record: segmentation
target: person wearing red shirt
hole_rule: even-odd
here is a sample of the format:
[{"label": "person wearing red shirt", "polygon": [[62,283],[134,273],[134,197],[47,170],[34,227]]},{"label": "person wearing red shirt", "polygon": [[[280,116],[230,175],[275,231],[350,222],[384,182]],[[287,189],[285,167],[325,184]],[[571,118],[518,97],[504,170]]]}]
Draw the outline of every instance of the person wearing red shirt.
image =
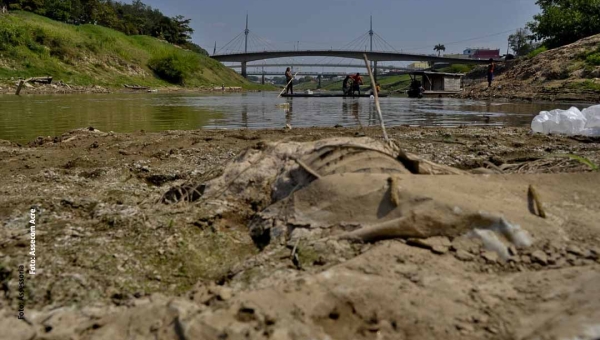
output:
[{"label": "person wearing red shirt", "polygon": [[357,91],[359,96],[360,96],[360,85],[364,84],[362,78],[359,73],[355,74],[357,75],[351,76],[351,77],[353,81],[352,95],[354,96],[354,92]]}]

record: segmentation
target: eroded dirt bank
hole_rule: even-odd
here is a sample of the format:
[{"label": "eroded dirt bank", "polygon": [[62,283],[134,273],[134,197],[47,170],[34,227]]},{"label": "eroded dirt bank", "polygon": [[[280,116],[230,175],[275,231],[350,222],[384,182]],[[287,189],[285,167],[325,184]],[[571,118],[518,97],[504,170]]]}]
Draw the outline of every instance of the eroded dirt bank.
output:
[{"label": "eroded dirt bank", "polygon": [[[310,141],[337,136],[355,137],[362,134],[358,129],[311,129],[239,131],[176,131],[157,133],[113,134],[81,129],[58,137],[41,138],[24,147],[5,141],[0,145],[0,234],[1,327],[9,339],[53,338],[112,339],[125,338],[206,339],[376,339],[465,338],[480,339],[598,337],[600,301],[600,248],[600,205],[597,199],[600,175],[581,162],[562,156],[573,153],[600,164],[600,139],[590,138],[532,135],[520,128],[420,128],[398,127],[388,131],[404,150],[431,161],[467,170],[485,167],[505,174],[401,177],[407,187],[418,188],[423,194],[462,198],[460,204],[507,215],[531,233],[535,244],[528,249],[515,249],[511,261],[503,262],[476,242],[462,239],[441,239],[442,247],[432,249],[398,239],[363,245],[341,241],[300,243],[296,265],[285,246],[271,246],[260,253],[246,230],[250,218],[265,207],[265,202],[247,202],[231,209],[192,203],[165,205],[158,201],[174,185],[203,182],[221,174],[225,164],[246,148],[254,148],[275,141]],[[39,209],[36,239],[37,275],[25,277],[25,311],[28,323],[16,319],[19,306],[19,265],[27,265],[30,242],[28,225],[30,207]],[[548,216],[543,220],[528,211],[527,186],[535,185]],[[380,131],[368,129],[365,134],[379,139]]]},{"label": "eroded dirt bank", "polygon": [[490,89],[486,80],[487,67],[480,67],[468,74],[465,80],[468,85],[458,97],[464,98],[485,99],[496,99],[501,98],[513,100],[542,101],[573,101],[598,102],[600,98],[600,65],[593,60],[599,55],[600,35],[595,35],[580,40],[572,44],[543,52],[534,57],[524,57],[497,65],[493,85]]}]

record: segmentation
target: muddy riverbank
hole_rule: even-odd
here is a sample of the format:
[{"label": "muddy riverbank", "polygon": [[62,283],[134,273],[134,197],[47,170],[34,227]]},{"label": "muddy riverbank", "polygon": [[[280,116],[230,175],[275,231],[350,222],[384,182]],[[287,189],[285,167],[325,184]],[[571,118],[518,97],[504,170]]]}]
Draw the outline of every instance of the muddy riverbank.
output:
[{"label": "muddy riverbank", "polygon": [[[262,90],[246,89],[239,87],[232,87],[228,86],[223,88],[220,86],[194,87],[169,86],[155,87],[138,86],[120,87],[111,87],[96,85],[91,85],[87,86],[81,85],[71,85],[60,81],[52,84],[26,83],[19,94],[24,95],[37,95],[60,94],[99,94],[122,93],[152,93],[156,92],[165,93],[209,93],[216,92],[220,93],[259,92]],[[0,94],[15,94],[17,89],[17,85],[10,82],[0,83]]]},{"label": "muddy riverbank", "polygon": [[[259,253],[246,229],[251,217],[263,207],[251,201],[235,210],[198,204],[164,205],[159,200],[170,188],[186,183],[201,183],[222,174],[225,165],[246,148],[259,148],[268,142],[311,141],[332,137],[381,137],[378,128],[319,128],[282,130],[202,130],[120,134],[88,129],[37,139],[25,145],[0,141],[0,279],[4,293],[0,297],[0,327],[16,339],[77,337],[82,338],[117,338],[130,334],[167,339],[180,337],[182,331],[188,338],[325,339],[395,339],[400,338],[499,339],[541,336],[597,334],[599,302],[596,282],[600,277],[600,230],[597,225],[600,209],[597,198],[599,174],[583,163],[564,155],[575,154],[600,165],[600,138],[536,135],[521,127],[433,128],[393,127],[388,132],[403,150],[440,164],[464,170],[488,168],[486,175],[427,176],[421,180],[424,191],[439,188],[468,192],[490,211],[511,214],[538,240],[531,249],[519,249],[512,262],[503,262],[474,245],[456,244],[440,253],[394,240],[363,245],[335,242],[322,249],[300,245],[301,271],[293,263],[286,248],[273,248]],[[36,239],[37,275],[25,278],[25,308],[29,325],[16,318],[19,302],[19,266],[28,263],[30,241],[28,225],[31,207],[39,211]],[[539,221],[527,211],[527,186],[536,185],[549,217]],[[503,174],[488,174],[503,168]]]}]

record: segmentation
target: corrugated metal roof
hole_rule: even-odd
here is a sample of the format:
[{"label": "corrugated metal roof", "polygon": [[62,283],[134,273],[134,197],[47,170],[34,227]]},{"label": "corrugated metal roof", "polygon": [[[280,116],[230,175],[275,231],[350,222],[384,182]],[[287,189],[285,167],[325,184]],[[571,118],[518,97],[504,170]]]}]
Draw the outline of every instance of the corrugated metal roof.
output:
[{"label": "corrugated metal roof", "polygon": [[413,71],[415,72],[410,72],[410,74],[417,75],[441,75],[454,76],[461,77],[465,75],[464,73],[452,73],[440,72],[422,71]]}]

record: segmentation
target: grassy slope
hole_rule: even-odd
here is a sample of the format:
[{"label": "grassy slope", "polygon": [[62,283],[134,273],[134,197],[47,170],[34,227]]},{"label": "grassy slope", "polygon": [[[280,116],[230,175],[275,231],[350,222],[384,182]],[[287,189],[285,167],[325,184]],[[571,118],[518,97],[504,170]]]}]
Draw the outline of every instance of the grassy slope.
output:
[{"label": "grassy slope", "polygon": [[240,86],[247,88],[270,88],[248,82],[233,71],[209,58],[180,48],[148,36],[129,36],[114,30],[99,26],[91,25],[74,26],[54,21],[50,19],[27,12],[11,12],[11,15],[0,15],[0,81],[13,78],[51,75],[57,80],[76,85],[84,85],[121,86],[125,84],[136,84],[150,86],[169,86],[173,84],[158,78],[148,66],[150,60],[168,56],[173,57],[184,72],[186,86],[192,87],[213,85]]},{"label": "grassy slope", "polygon": [[[407,75],[395,75],[391,76],[379,76],[378,81],[384,91],[390,91],[403,90],[407,88],[410,83],[410,77]],[[322,89],[332,91],[341,91],[342,87],[342,81],[322,81]],[[309,83],[303,83],[294,87],[300,90],[309,89],[313,90],[317,88],[318,83],[316,81]],[[362,86],[367,89],[370,85],[370,80],[368,76],[366,77],[363,76],[364,85]]]}]

